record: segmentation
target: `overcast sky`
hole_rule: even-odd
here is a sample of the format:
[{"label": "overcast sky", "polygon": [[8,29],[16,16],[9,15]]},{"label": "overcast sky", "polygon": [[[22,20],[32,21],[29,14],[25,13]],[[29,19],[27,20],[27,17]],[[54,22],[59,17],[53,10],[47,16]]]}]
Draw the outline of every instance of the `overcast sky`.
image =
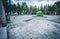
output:
[{"label": "overcast sky", "polygon": [[35,6],[35,5],[40,7],[42,4],[42,6],[46,5],[50,4],[48,5],[53,5],[56,1],[60,1],[58,0],[12,0],[13,3],[17,4],[18,1],[21,5],[22,2],[26,2],[28,6],[33,5],[31,6]]}]

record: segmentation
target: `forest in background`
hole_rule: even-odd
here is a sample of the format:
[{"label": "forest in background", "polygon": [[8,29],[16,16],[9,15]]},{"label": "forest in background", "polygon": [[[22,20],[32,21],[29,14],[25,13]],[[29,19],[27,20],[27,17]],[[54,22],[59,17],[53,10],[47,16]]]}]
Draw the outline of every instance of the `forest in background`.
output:
[{"label": "forest in background", "polygon": [[22,2],[22,4],[19,4],[19,1],[16,6],[16,4],[11,4],[11,0],[10,1],[8,4],[7,0],[3,0],[3,4],[5,9],[5,11],[8,15],[10,11],[10,15],[12,11],[13,13],[12,14],[16,13],[16,11],[18,15],[21,15],[22,13],[25,14],[33,14],[31,15],[36,14],[36,12],[41,10],[43,13],[43,14],[48,15],[60,15],[60,1],[55,2],[54,4],[50,6],[51,5],[46,5],[43,7],[41,3],[41,7],[33,6],[31,5],[29,8],[28,5],[27,6],[26,2]]}]

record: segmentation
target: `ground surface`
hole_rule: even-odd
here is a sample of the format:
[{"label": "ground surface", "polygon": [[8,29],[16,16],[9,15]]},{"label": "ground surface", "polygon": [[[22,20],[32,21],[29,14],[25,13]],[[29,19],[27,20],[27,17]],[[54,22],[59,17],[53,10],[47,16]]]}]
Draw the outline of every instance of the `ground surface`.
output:
[{"label": "ground surface", "polygon": [[11,22],[12,23],[8,24],[8,37],[7,35],[8,39],[60,39],[60,16],[56,15],[58,16],[49,16],[51,15],[47,16],[49,15],[45,15],[42,17],[38,17],[34,15],[25,15],[21,16],[11,16],[10,18]]},{"label": "ground surface", "polygon": [[7,32],[6,27],[1,27],[0,30],[0,39],[7,39]]}]

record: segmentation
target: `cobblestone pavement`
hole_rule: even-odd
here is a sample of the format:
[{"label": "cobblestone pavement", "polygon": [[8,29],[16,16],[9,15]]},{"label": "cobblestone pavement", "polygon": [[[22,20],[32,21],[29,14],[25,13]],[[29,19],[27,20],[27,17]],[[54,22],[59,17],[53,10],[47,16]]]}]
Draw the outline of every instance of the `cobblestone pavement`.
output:
[{"label": "cobblestone pavement", "polygon": [[9,26],[8,29],[8,39],[60,39],[60,23],[59,19],[60,21],[60,16],[49,16],[39,17],[32,15],[34,16],[30,15],[25,15],[21,16],[11,16],[11,23],[7,25]]}]

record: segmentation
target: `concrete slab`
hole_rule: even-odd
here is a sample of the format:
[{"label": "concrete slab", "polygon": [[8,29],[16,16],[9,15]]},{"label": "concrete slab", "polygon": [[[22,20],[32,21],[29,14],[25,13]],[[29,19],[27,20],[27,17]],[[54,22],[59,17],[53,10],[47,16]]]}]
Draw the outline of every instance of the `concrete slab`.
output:
[{"label": "concrete slab", "polygon": [[[58,16],[54,17],[56,16],[47,16],[47,18],[39,17],[35,17],[33,16],[32,18],[32,15],[30,16],[31,15],[27,16],[29,15],[26,15],[22,16],[16,16],[14,20],[14,17],[12,17],[11,22],[12,22],[10,27],[8,28],[9,34],[9,39],[60,39],[60,24],[56,22],[52,21],[49,20],[59,19],[58,20],[60,19],[56,17]],[[27,22],[25,21],[28,20]],[[31,20],[30,21],[30,19],[31,19]],[[55,21],[56,21],[57,20],[55,20]],[[13,23],[13,24],[12,25],[12,23]]]}]

